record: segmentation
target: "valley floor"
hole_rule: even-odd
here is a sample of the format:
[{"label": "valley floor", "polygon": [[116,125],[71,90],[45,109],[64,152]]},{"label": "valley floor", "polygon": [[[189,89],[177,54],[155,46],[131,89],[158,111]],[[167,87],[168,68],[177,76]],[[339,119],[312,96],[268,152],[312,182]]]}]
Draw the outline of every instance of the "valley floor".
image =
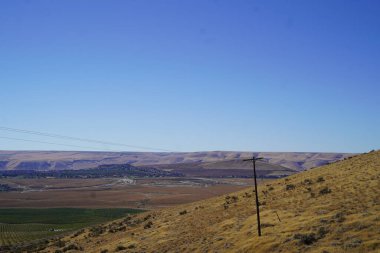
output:
[{"label": "valley floor", "polygon": [[[0,179],[0,184],[9,186],[19,191],[0,192],[0,208],[23,208],[30,207],[41,208],[64,207],[97,208],[130,208],[153,209],[172,206],[187,203],[218,196],[243,189],[254,183],[252,179],[237,178],[233,179],[223,178],[182,178],[136,178],[132,179],[126,178],[64,179],[46,178],[32,179],[6,178]],[[265,179],[258,182],[263,183],[270,181]]]}]

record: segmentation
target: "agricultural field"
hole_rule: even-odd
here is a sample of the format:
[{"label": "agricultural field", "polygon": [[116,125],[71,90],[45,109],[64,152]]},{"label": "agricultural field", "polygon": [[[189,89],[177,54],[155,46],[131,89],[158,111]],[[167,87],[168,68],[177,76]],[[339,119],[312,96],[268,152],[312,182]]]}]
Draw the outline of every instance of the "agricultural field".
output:
[{"label": "agricultural field", "polygon": [[142,212],[141,210],[127,209],[118,208],[112,209],[96,209],[74,208],[60,208],[38,209],[10,209],[0,209],[0,245],[1,247],[29,242],[35,240],[52,237],[74,231],[86,227],[118,218],[122,217],[128,214]]},{"label": "agricultural field", "polygon": [[[89,179],[35,178],[28,179],[22,178],[6,178],[0,179],[0,183],[19,190],[16,191],[0,192],[0,208],[23,208],[27,207],[38,208],[60,208],[64,207],[87,208],[114,208],[153,209],[177,205],[217,196],[240,190],[253,185],[253,180],[248,178],[174,178],[165,177],[161,178],[93,178]],[[272,179],[259,179],[260,183],[269,181]]]}]

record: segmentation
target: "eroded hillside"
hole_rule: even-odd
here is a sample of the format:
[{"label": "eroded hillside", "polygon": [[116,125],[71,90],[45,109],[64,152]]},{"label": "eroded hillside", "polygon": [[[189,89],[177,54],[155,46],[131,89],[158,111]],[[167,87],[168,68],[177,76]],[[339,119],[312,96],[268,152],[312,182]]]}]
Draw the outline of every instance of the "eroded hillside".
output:
[{"label": "eroded hillside", "polygon": [[144,213],[85,230],[58,240],[50,240],[48,247],[41,252],[59,252],[71,249],[91,252],[254,252],[380,252],[380,151],[361,155],[285,178],[276,180],[271,183],[259,187],[259,194],[261,205],[262,236],[258,238],[256,228],[256,215],[252,188],[228,195],[184,205]]},{"label": "eroded hillside", "polygon": [[[189,165],[196,166],[200,163],[210,163],[231,160],[242,159],[253,156],[251,152],[218,151],[202,152],[103,152],[77,151],[0,151],[0,170],[51,170],[74,169],[86,169],[108,164],[130,164],[136,166],[161,165],[171,165],[176,164],[180,167]],[[256,152],[255,155],[264,157],[271,163],[295,170],[302,170],[330,163],[352,155],[345,153],[323,153],[301,152]],[[216,169],[225,169],[222,162]]]}]

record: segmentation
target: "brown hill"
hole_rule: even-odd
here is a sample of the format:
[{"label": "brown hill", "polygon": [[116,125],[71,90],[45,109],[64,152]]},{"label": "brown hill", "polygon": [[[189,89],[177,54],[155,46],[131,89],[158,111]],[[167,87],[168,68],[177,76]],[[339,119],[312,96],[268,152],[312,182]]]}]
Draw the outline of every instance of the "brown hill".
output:
[{"label": "brown hill", "polygon": [[[243,159],[236,159],[232,160],[209,162],[178,163],[174,164],[167,164],[149,165],[152,167],[173,172],[180,173],[186,176],[193,177],[227,177],[231,176],[240,177],[252,177],[253,173],[252,168],[252,162],[246,161],[241,160]],[[258,173],[258,177],[262,177],[269,178],[267,177],[276,178],[291,175],[298,172],[297,170],[284,167],[280,165],[268,163],[266,162],[258,161],[256,165]]]},{"label": "brown hill", "polygon": [[258,238],[256,228],[256,215],[252,188],[224,196],[170,208],[152,211],[88,229],[83,232],[68,236],[61,240],[67,245],[59,247],[59,243],[53,241],[45,251],[56,252],[67,247],[82,249],[87,252],[252,252],[380,252],[380,151],[361,155],[339,162],[273,181],[258,188],[261,204],[262,236]]},{"label": "brown hill", "polygon": [[[10,170],[14,169],[33,170],[49,170],[94,168],[100,165],[111,164],[129,164],[137,166],[146,165],[184,164],[193,163],[210,163],[219,161],[240,159],[253,156],[251,152],[218,151],[206,152],[166,152],[100,152],[78,151],[0,151],[0,170]],[[309,168],[326,164],[353,155],[345,153],[323,153],[301,152],[255,152],[255,155],[265,157],[268,162],[298,171],[304,170]]]}]

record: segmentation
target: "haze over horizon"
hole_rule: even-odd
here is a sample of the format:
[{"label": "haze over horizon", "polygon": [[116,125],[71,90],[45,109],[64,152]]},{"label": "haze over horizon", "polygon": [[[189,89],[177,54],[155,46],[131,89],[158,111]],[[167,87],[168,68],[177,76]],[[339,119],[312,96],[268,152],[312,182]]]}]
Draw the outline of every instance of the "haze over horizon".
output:
[{"label": "haze over horizon", "polygon": [[[380,2],[372,1],[232,1],[41,1],[6,1],[0,1],[0,126],[131,145],[176,151],[206,151],[213,150],[287,152],[342,152],[359,153],[379,148],[380,138],[379,124],[380,62]],[[51,143],[82,146],[76,150],[121,150],[121,148],[105,144],[88,144],[81,142],[0,130],[0,150],[74,150],[73,146],[62,146]]]}]

